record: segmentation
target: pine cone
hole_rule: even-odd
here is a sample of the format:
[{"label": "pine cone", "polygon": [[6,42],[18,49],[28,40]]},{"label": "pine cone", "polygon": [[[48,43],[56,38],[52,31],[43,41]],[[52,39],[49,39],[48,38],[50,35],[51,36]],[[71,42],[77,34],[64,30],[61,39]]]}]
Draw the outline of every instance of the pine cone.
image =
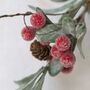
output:
[{"label": "pine cone", "polygon": [[46,46],[41,45],[40,42],[39,43],[36,39],[31,45],[30,50],[31,51],[33,56],[40,60],[46,60],[52,58],[51,54],[50,56],[50,51],[51,47],[48,45],[44,45]]}]

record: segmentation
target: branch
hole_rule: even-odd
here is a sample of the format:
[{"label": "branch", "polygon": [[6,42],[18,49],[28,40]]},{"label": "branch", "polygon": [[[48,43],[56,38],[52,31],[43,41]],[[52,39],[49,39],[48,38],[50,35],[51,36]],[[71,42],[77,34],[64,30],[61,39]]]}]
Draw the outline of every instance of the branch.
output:
[{"label": "branch", "polygon": [[[30,12],[26,12],[24,13],[20,13],[12,14],[8,15],[10,14],[2,15],[1,14],[0,18],[10,17],[21,16],[28,16],[34,13]],[[55,14],[51,13],[46,13],[46,15],[56,16],[59,15],[63,15],[65,13],[60,14],[62,13]]]},{"label": "branch", "polygon": [[28,12],[24,13],[19,13],[8,15],[9,14],[3,15],[1,15],[0,18],[8,17],[21,16],[27,16],[32,14],[32,12]]}]

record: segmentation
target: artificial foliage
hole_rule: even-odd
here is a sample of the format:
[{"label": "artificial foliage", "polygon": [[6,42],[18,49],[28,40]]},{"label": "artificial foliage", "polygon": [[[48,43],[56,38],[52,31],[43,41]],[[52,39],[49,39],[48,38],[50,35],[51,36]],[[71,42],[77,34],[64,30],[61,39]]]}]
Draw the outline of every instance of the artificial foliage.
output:
[{"label": "artificial foliage", "polygon": [[[25,13],[18,13],[10,15],[4,15],[0,16],[0,18],[9,17],[19,16],[23,16],[23,20],[25,25],[21,31],[21,35],[24,40],[30,42],[28,41],[32,41],[31,45],[30,46],[30,51],[33,57],[35,57],[37,60],[44,61],[48,64],[47,65],[40,68],[38,71],[31,75],[21,80],[17,81],[14,82],[19,85],[19,88],[16,90],[42,90],[42,89],[46,74],[49,73],[51,77],[52,75],[53,77],[55,76],[61,72],[64,73],[71,73],[72,69],[73,70],[75,62],[77,61],[74,53],[76,46],[77,46],[83,59],[85,59],[85,57],[82,48],[82,43],[87,30],[86,28],[85,17],[86,12],[89,12],[90,0],[51,0],[51,1],[56,3],[65,2],[65,4],[64,5],[57,8],[49,9],[41,9],[40,7],[36,7],[29,5],[27,6],[34,11],[34,13],[29,11]],[[51,22],[53,21],[48,18],[48,14],[50,16],[60,16],[60,19],[57,21],[58,23]],[[29,26],[27,26],[25,18],[26,16],[30,16],[30,21],[31,25]],[[84,7],[84,8],[81,13],[77,16],[77,15],[82,7]]]}]

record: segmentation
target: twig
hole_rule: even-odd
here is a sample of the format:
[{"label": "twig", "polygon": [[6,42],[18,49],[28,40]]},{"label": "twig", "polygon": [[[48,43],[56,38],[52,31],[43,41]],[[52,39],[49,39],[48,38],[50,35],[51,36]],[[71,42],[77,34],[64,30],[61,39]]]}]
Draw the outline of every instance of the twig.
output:
[{"label": "twig", "polygon": [[87,2],[84,6],[84,10],[82,12],[78,17],[77,19],[76,17],[76,21],[79,22],[84,20],[85,13],[87,12],[88,4],[87,6]]},{"label": "twig", "polygon": [[[12,14],[8,15],[10,14],[2,15],[1,14],[0,18],[10,17],[19,16],[28,16],[34,13],[30,12],[26,12],[24,13],[20,13]],[[46,13],[46,15],[57,16],[58,15],[62,15],[66,13],[60,13],[56,14],[50,13]]]},{"label": "twig", "polygon": [[27,16],[32,14],[32,12],[27,12],[25,13],[19,13],[13,14],[7,15],[9,14],[3,15],[1,15],[0,18],[8,17],[21,16]]}]

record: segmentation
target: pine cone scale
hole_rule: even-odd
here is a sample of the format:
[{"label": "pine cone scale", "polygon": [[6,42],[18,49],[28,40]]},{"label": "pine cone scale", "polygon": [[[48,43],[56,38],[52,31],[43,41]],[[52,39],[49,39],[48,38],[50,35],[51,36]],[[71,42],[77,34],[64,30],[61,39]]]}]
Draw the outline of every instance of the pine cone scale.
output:
[{"label": "pine cone scale", "polygon": [[33,56],[38,59],[41,60],[46,60],[50,58],[51,57],[50,52],[51,47],[49,45],[45,46],[41,45],[40,42],[39,42],[35,40],[31,45],[30,50],[31,51]]}]

